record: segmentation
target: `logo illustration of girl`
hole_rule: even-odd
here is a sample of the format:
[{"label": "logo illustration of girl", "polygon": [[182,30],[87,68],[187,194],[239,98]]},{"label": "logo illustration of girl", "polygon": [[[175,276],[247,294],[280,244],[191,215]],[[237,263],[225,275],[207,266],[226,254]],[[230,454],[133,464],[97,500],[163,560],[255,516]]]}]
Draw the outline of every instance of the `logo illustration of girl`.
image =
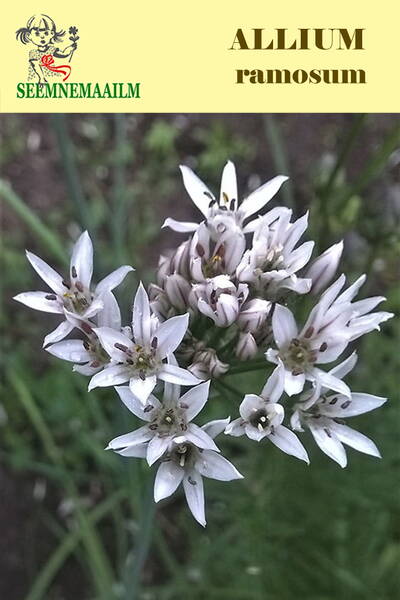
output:
[{"label": "logo illustration of girl", "polygon": [[16,33],[16,38],[24,44],[31,43],[36,47],[29,52],[28,81],[36,79],[39,84],[47,82],[49,78],[54,78],[66,80],[69,76],[71,71],[70,65],[54,65],[54,58],[69,58],[70,63],[73,54],[77,47],[77,27],[70,27],[69,30],[71,44],[62,49],[59,46],[65,35],[65,31],[57,29],[55,22],[49,16],[42,14],[31,16],[25,27],[18,29]]}]

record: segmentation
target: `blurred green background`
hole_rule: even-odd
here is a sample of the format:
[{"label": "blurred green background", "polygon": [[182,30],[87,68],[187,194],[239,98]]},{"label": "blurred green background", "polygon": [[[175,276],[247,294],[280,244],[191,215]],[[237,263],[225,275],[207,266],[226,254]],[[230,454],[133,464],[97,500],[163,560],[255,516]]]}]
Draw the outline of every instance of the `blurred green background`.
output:
[{"label": "blurred green background", "polygon": [[[30,310],[10,300],[19,291],[45,289],[23,256],[27,247],[61,270],[66,268],[70,247],[82,228],[88,228],[95,245],[95,272],[98,279],[124,262],[136,266],[136,273],[127,277],[117,294],[128,323],[129,306],[138,278],[152,282],[159,253],[184,238],[159,227],[167,215],[183,221],[198,217],[183,187],[177,165],[189,164],[214,189],[218,189],[221,170],[228,157],[236,162],[241,196],[279,172],[291,176],[276,200],[293,208],[296,217],[310,209],[309,238],[316,240],[318,252],[345,237],[343,268],[351,281],[363,271],[369,275],[361,295],[384,294],[388,300],[383,309],[398,312],[400,301],[398,278],[400,199],[400,120],[398,115],[1,115],[1,157],[0,191],[2,227],[1,264],[2,299],[1,318],[0,489],[0,598],[36,600],[187,600],[295,600],[390,600],[399,597],[399,413],[398,409],[399,327],[395,318],[358,342],[359,363],[350,379],[351,389],[389,397],[389,401],[381,410],[353,419],[351,424],[373,438],[383,454],[382,462],[349,450],[349,467],[344,470],[320,453],[307,433],[301,437],[311,456],[311,467],[277,451],[271,444],[252,444],[246,439],[220,439],[220,447],[246,477],[243,481],[227,483],[205,480],[208,525],[205,531],[193,521],[180,492],[155,508],[151,500],[154,473],[141,461],[125,459],[102,450],[113,436],[136,428],[136,419],[122,406],[113,390],[86,391],[87,379],[71,372],[71,367],[41,350],[42,337],[56,326],[58,318]],[[199,422],[237,413],[238,398],[214,395]],[[234,385],[247,392],[258,392],[263,380],[263,372],[241,376]]]}]

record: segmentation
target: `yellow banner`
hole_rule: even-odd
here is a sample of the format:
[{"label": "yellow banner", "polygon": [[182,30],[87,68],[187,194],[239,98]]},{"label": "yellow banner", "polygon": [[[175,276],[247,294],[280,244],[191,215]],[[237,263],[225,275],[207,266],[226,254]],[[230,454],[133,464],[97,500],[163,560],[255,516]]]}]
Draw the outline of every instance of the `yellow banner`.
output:
[{"label": "yellow banner", "polygon": [[400,93],[398,73],[400,6],[398,1],[388,0],[380,4],[346,0],[324,3],[319,0],[267,2],[258,0],[183,2],[178,0],[153,3],[115,1],[105,4],[72,0],[66,3],[35,2],[24,0],[4,7],[1,25],[1,55],[0,112],[297,112],[398,112]]}]

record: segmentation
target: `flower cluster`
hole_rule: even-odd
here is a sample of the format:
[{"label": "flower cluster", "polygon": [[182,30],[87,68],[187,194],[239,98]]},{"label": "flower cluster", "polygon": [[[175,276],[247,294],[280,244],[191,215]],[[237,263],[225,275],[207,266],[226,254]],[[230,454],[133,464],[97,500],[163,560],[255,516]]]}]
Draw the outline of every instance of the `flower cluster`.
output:
[{"label": "flower cluster", "polygon": [[[140,282],[134,299],[131,324],[123,327],[119,306],[112,292],[133,268],[124,265],[93,286],[93,247],[87,231],[81,234],[72,251],[69,276],[65,279],[33,253],[27,252],[29,262],[51,290],[47,292],[24,292],[14,298],[33,309],[60,314],[64,321],[44,339],[44,348],[52,355],[74,363],[73,370],[90,377],[89,388],[114,386],[122,402],[145,425],[112,439],[107,448],[123,456],[145,458],[150,466],[157,463],[154,491],[155,502],[168,497],[182,484],[188,505],[196,520],[205,526],[203,476],[224,481],[243,478],[235,466],[222,456],[214,440],[220,433],[261,442],[265,438],[282,451],[309,464],[308,454],[297,434],[309,429],[318,447],[343,467],[348,463],[343,443],[369,455],[380,456],[374,442],[345,424],[344,419],[378,408],[386,399],[364,393],[353,393],[343,379],[358,361],[355,352],[328,370],[323,367],[340,359],[354,340],[376,329],[393,314],[374,310],[384,297],[355,299],[365,279],[364,275],[347,288],[344,274],[334,280],[343,249],[342,241],[334,245],[310,263],[314,242],[300,240],[307,230],[308,214],[294,220],[291,209],[276,206],[259,217],[260,212],[288,178],[277,175],[239,203],[234,163],[229,161],[223,171],[219,196],[215,196],[188,167],[181,167],[185,188],[204,218],[200,223],[166,220],[163,225],[190,237],[159,260],[156,283],[149,286],[148,293]],[[198,425],[193,421],[207,403],[213,382],[232,400],[227,411],[239,414]],[[266,382],[260,394],[247,393],[242,400],[235,388],[226,384],[226,377],[258,368],[265,372]],[[301,295],[319,296],[303,326],[298,325],[292,311]],[[75,329],[77,336],[64,339]],[[238,410],[232,403],[239,396]]]}]

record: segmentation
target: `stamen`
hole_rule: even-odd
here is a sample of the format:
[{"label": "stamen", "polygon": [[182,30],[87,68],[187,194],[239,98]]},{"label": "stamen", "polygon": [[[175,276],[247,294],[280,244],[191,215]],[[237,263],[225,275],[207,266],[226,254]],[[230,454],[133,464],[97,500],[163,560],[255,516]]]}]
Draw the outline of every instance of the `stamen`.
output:
[{"label": "stamen", "polygon": [[149,429],[152,430],[156,430],[158,428],[158,424],[157,423],[153,423],[149,425]]},{"label": "stamen", "polygon": [[329,403],[331,405],[337,404],[336,403],[338,399],[337,397],[333,398]]},{"label": "stamen", "polygon": [[70,287],[70,285],[64,280],[62,280],[62,284],[67,288],[69,289]]},{"label": "stamen", "polygon": [[320,347],[319,350],[321,352],[325,352],[328,347],[327,343],[325,342],[323,342]]},{"label": "stamen", "polygon": [[154,406],[150,404],[146,406],[145,407],[143,410],[144,413],[151,412],[149,411],[153,410]]},{"label": "stamen", "polygon": [[209,198],[210,198],[211,201],[215,202],[215,199],[209,191],[205,190],[203,191],[204,195],[205,195]]},{"label": "stamen", "polygon": [[77,273],[76,268],[75,266],[72,266],[71,270],[71,274],[73,278],[76,278],[77,277]]},{"label": "stamen", "polygon": [[223,201],[224,201],[226,205],[227,204],[229,203],[229,199],[228,195],[224,192],[222,193]]},{"label": "stamen", "polygon": [[88,334],[92,334],[93,332],[93,330],[91,326],[85,322],[82,322],[81,326],[83,331]]},{"label": "stamen", "polygon": [[133,365],[134,363],[132,359],[131,358],[127,358],[126,361],[129,365]]},{"label": "stamen", "polygon": [[349,400],[345,401],[342,405],[341,403],[341,408],[343,409],[347,409],[351,403],[351,400]]},{"label": "stamen", "polygon": [[93,361],[90,365],[91,367],[96,368],[100,366],[100,362],[98,361]]},{"label": "stamen", "polygon": [[333,437],[332,436],[330,430],[328,428],[324,428],[324,431],[329,438]]},{"label": "stamen", "polygon": [[197,485],[197,482],[191,478],[191,476],[188,477],[188,482],[192,485]]},{"label": "stamen", "polygon": [[154,337],[151,342],[151,346],[154,350],[157,349],[158,343],[158,338],[156,337]]},{"label": "stamen", "polygon": [[205,252],[205,250],[202,245],[198,243],[196,246],[196,251],[201,258],[204,256]]},{"label": "stamen", "polygon": [[306,331],[304,335],[305,338],[309,338],[313,335],[314,331],[314,328],[310,326]]},{"label": "stamen", "polygon": [[116,348],[126,353],[128,351],[128,347],[125,345],[119,343],[115,343],[114,346]]},{"label": "stamen", "polygon": [[235,205],[235,199],[232,199],[230,203],[230,210],[233,211],[234,211]]},{"label": "stamen", "polygon": [[52,300],[52,301],[57,299],[57,296],[54,294],[49,294],[44,297],[48,300]]},{"label": "stamen", "polygon": [[146,375],[144,370],[140,370],[139,372],[139,376],[142,381],[145,381],[146,379]]},{"label": "stamen", "polygon": [[90,348],[90,344],[85,340],[84,342],[83,340],[83,345],[86,350],[89,350]]},{"label": "stamen", "polygon": [[78,290],[79,292],[83,293],[84,289],[82,283],[78,281],[76,283],[75,281],[75,286]]}]

